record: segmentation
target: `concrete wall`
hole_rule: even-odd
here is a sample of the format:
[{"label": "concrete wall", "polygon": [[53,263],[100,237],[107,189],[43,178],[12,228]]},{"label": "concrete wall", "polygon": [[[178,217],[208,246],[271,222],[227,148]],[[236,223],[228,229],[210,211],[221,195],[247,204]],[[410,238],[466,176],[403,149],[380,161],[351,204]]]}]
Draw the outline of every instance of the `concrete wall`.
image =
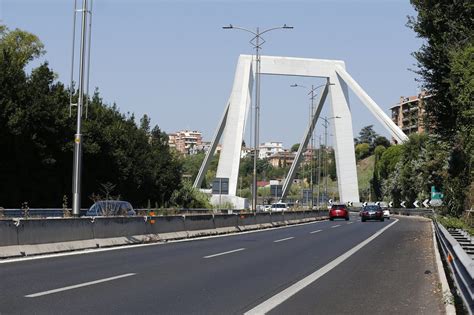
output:
[{"label": "concrete wall", "polygon": [[52,219],[28,219],[0,220],[0,258],[56,252],[90,248],[157,241],[226,233],[284,225],[290,223],[304,222],[309,218],[316,219],[319,213],[308,211],[304,212],[271,213],[224,214],[214,215],[210,214],[202,215],[135,217],[70,218]]}]

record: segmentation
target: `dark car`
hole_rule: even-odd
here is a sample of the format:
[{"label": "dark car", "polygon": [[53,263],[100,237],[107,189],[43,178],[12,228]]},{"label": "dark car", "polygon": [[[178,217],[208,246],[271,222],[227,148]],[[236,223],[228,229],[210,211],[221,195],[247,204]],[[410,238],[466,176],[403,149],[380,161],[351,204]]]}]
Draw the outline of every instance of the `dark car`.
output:
[{"label": "dark car", "polygon": [[378,220],[383,222],[384,220],[383,211],[381,207],[377,205],[368,205],[364,207],[363,208],[360,214],[361,216],[361,221],[364,222],[367,220]]},{"label": "dark car", "polygon": [[125,201],[111,200],[102,200],[104,201],[99,201],[93,204],[90,208],[86,213],[86,216],[135,216],[136,214],[132,206],[129,202]]},{"label": "dark car", "polygon": [[334,204],[330,207],[332,208],[329,211],[329,219],[332,221],[337,218],[346,219],[344,220],[349,220],[349,212],[345,204]]}]

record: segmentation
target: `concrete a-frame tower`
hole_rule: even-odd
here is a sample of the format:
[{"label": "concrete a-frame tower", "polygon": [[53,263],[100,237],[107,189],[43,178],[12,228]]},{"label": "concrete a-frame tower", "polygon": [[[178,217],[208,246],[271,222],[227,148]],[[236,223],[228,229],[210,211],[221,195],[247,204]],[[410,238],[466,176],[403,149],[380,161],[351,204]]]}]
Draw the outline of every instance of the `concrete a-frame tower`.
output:
[{"label": "concrete a-frame tower", "polygon": [[[261,74],[326,78],[329,83],[320,94],[315,113],[302,139],[297,155],[283,186],[283,199],[285,199],[295,175],[301,159],[327,96],[329,96],[332,116],[338,116],[342,118],[333,120],[335,154],[340,202],[359,202],[359,196],[353,139],[351,110],[348,97],[348,86],[377,119],[391,134],[397,141],[402,142],[408,138],[403,132],[380,108],[345,70],[345,65],[343,61],[285,57],[261,56]],[[247,115],[250,107],[254,75],[254,61],[251,55],[240,55],[238,62],[231,94],[223,115],[212,141],[211,148],[207,153],[193,187],[200,188],[211,159],[221,138],[222,147],[216,177],[228,179],[228,194],[220,197],[222,202],[230,202],[239,208],[239,199],[236,195],[242,142],[244,134]]]}]

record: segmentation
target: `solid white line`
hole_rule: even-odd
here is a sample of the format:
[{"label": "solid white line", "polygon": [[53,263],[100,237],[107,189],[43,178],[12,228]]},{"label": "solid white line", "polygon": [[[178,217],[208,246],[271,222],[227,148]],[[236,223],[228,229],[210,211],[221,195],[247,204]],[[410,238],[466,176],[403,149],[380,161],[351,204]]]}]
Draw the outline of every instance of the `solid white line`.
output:
[{"label": "solid white line", "polygon": [[275,239],[274,243],[281,242],[295,238],[293,237],[289,237],[287,238],[276,240]]},{"label": "solid white line", "polygon": [[125,274],[112,277],[93,281],[75,285],[65,287],[46,291],[27,295],[24,297],[30,297],[30,298],[42,296],[56,293],[73,289],[79,288],[96,284],[115,280],[131,276],[136,275],[136,273],[127,273],[129,274]]},{"label": "solid white line", "polygon": [[284,290],[245,313],[246,314],[264,314],[270,311],[321,277],[343,262],[381,234],[393,225],[399,221],[397,220],[376,232],[375,234],[357,245],[345,253],[341,255],[318,270]]},{"label": "solid white line", "polygon": [[334,226],[330,227],[332,228],[336,228],[342,226],[340,225],[336,225]]},{"label": "solid white line", "polygon": [[211,258],[227,254],[236,252],[241,251],[246,249],[244,248],[240,248],[238,249],[224,252],[211,255],[206,256],[202,257],[206,259],[208,258]]},{"label": "solid white line", "polygon": [[321,232],[323,230],[318,230],[310,232],[310,234],[314,234],[315,233]]}]

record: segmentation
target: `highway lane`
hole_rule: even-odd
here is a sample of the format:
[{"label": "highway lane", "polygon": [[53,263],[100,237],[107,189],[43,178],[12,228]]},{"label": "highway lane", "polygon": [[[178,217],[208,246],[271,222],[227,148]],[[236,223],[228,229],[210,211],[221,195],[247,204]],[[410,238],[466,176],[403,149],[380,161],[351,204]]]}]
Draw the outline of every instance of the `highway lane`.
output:
[{"label": "highway lane", "polygon": [[342,221],[327,221],[259,232],[198,240],[124,249],[91,254],[61,257],[4,264],[0,264],[0,313],[120,313],[150,313],[173,314],[193,313],[210,314],[244,313],[291,285],[327,264],[393,221],[364,223],[357,221],[357,217],[352,217],[350,222]]},{"label": "highway lane", "polygon": [[373,241],[370,245],[363,248],[342,264],[271,311],[270,314],[422,314],[444,314],[444,309],[439,284],[439,278],[436,266],[434,249],[431,242],[432,236],[430,219],[416,218],[403,218],[401,223],[388,230]]}]

